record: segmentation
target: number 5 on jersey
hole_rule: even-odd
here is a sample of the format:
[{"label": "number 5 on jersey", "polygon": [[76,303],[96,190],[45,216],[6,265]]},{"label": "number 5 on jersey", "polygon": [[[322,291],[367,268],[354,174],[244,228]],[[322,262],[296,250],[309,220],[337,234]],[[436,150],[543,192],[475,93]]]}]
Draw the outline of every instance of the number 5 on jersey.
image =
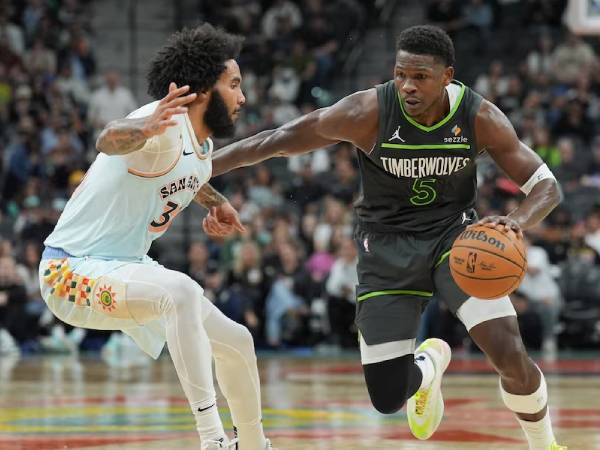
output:
[{"label": "number 5 on jersey", "polygon": [[157,233],[165,231],[171,224],[173,219],[178,215],[181,210],[180,205],[169,200],[164,207],[163,212],[158,220],[153,220],[148,227],[148,231]]},{"label": "number 5 on jersey", "polygon": [[431,203],[436,199],[437,195],[436,191],[434,187],[436,179],[416,179],[413,184],[412,189],[416,194],[409,199],[412,204],[416,206],[423,206],[427,205]]}]

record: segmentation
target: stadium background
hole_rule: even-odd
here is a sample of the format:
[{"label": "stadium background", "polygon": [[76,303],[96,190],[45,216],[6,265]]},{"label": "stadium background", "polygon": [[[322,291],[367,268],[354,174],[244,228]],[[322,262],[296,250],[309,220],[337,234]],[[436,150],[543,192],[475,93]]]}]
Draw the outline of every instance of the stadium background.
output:
[{"label": "stadium background", "polygon": [[[73,331],[48,316],[38,290],[37,270],[43,239],[49,234],[62,208],[96,154],[94,140],[104,124],[151,100],[145,93],[144,72],[150,57],[173,31],[205,20],[247,37],[240,60],[247,103],[237,128],[236,139],[279,125],[352,92],[389,79],[393,68],[395,35],[406,26],[432,22],[445,28],[454,39],[457,51],[456,76],[495,103],[509,116],[521,139],[539,153],[560,180],[566,199],[541,226],[528,232],[530,270],[518,294],[513,297],[527,345],[553,358],[557,349],[600,349],[600,81],[597,38],[571,36],[561,22],[566,1],[556,0],[380,0],[222,0],[218,2],[194,0],[159,1],[0,0],[0,352],[40,353],[49,351],[98,350],[109,338],[109,333]],[[249,327],[261,348],[314,348],[326,353],[356,346],[355,331],[352,326],[355,254],[352,238],[353,215],[351,205],[360,185],[353,147],[343,144],[293,159],[275,159],[254,168],[239,170],[212,180],[240,212],[248,233],[220,242],[206,239],[201,230],[202,209],[194,205],[180,215],[166,235],[152,246],[151,255],[170,268],[183,270],[204,286],[208,296],[229,316]],[[513,208],[520,197],[519,190],[484,156],[479,162],[479,215],[504,214]],[[445,337],[456,349],[471,350],[471,343],[459,324],[435,301],[428,310],[421,334]]]}]

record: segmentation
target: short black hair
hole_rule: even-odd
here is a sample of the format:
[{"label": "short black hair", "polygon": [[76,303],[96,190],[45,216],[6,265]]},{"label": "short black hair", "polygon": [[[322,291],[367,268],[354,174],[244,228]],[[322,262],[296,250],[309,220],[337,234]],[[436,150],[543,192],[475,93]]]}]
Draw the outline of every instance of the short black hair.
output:
[{"label": "short black hair", "polygon": [[447,66],[454,66],[455,58],[455,52],[453,42],[445,31],[439,27],[428,25],[417,25],[404,30],[398,35],[396,46],[396,52],[403,50],[412,54],[427,55],[431,55]]},{"label": "short black hair", "polygon": [[185,85],[190,85],[190,92],[205,92],[213,86],[226,68],[224,63],[228,60],[237,58],[240,52],[243,40],[241,36],[230,34],[221,29],[215,28],[207,22],[195,28],[186,28],[173,34],[165,45],[160,49],[150,64],[147,76],[148,86],[148,94],[157,100],[163,97],[168,93],[169,84],[174,81],[178,87]]}]

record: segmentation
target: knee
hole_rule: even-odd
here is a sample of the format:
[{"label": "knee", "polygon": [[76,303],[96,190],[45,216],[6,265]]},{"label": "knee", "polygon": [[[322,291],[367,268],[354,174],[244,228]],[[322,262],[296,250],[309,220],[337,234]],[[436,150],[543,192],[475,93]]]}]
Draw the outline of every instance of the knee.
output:
[{"label": "knee", "polygon": [[253,338],[250,332],[246,327],[232,321],[231,320],[230,325],[222,337],[217,340],[211,337],[211,342],[213,342],[213,352],[215,357],[218,358],[225,356],[230,357],[237,357],[249,361],[256,361]]},{"label": "knee", "polygon": [[232,330],[233,340],[238,348],[244,350],[248,350],[254,356],[254,344],[252,335],[248,329],[244,326],[237,323],[234,323]]},{"label": "knee", "polygon": [[410,381],[413,375],[410,367],[414,366],[413,359],[413,355],[406,355],[406,356],[378,363],[363,365],[365,379],[372,404],[377,411],[383,414],[393,414],[400,410],[406,401],[416,390],[414,380]]},{"label": "knee", "polygon": [[404,405],[406,399],[393,398],[392,396],[375,398],[371,395],[371,401],[373,406],[379,413],[387,415],[394,414],[398,412]]},{"label": "knee", "polygon": [[165,283],[164,288],[166,293],[161,300],[160,307],[162,312],[167,314],[173,310],[177,313],[182,314],[193,314],[198,312],[201,306],[200,298],[202,294],[201,288],[195,281],[185,274],[175,272],[175,274]]}]

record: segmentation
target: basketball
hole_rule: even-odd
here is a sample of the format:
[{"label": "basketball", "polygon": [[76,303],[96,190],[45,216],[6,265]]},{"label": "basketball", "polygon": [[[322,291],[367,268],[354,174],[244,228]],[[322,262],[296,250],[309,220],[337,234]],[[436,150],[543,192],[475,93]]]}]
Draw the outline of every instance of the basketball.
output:
[{"label": "basketball", "polygon": [[482,225],[469,228],[462,232],[456,239],[450,252],[449,263],[452,275],[456,283],[463,291],[471,296],[483,299],[495,299],[512,293],[520,284],[526,272],[527,264],[524,245],[522,240],[517,238],[514,232],[505,233]]}]

